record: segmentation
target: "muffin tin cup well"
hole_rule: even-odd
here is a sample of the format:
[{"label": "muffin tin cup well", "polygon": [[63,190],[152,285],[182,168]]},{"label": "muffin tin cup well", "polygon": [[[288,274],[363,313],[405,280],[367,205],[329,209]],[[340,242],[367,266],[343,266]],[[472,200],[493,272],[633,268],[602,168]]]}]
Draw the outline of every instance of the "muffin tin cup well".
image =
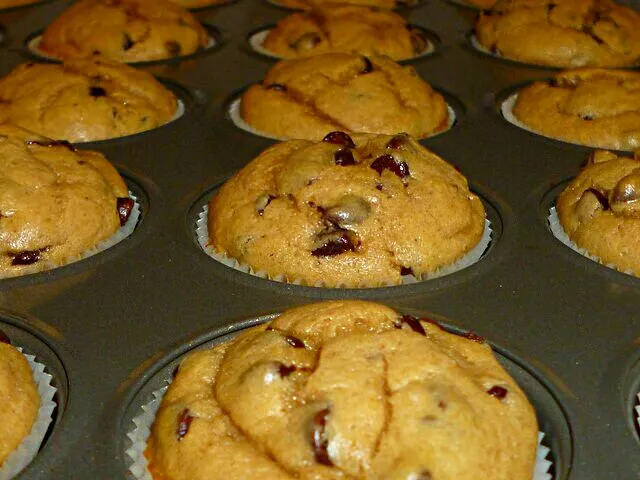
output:
[{"label": "muffin tin cup well", "polygon": [[[126,406],[120,426],[122,430],[120,443],[128,479],[152,480],[144,453],[150,430],[163,397],[182,360],[192,352],[214,347],[231,339],[246,329],[274,319],[278,314],[274,314],[238,322],[235,327],[211,332],[174,350],[153,366],[147,375],[143,374],[144,381],[138,383],[132,387],[132,401]],[[564,478],[570,461],[565,455],[571,455],[570,430],[563,412],[553,396],[539,379],[505,350],[489,342],[497,359],[524,391],[536,412],[540,429],[533,480],[547,480]],[[422,317],[433,319],[443,328],[450,332],[462,335],[470,332],[449,325],[436,315],[427,315]]]},{"label": "muffin tin cup well", "polygon": [[[275,25],[267,25],[260,28],[249,33],[247,37],[247,44],[251,50],[265,57],[276,60],[281,60],[285,58],[269,50],[263,46],[265,40],[267,36],[275,27]],[[427,42],[425,49],[420,53],[409,58],[398,60],[398,63],[403,64],[435,54],[439,51],[440,43],[439,37],[433,32],[417,25],[409,24],[409,28],[419,31]]]},{"label": "muffin tin cup well", "polygon": [[[276,7],[288,10],[308,10],[309,8],[300,7],[288,5],[286,1],[274,0],[264,0],[269,4]],[[416,8],[422,4],[423,0],[405,0],[401,2],[397,2],[400,4],[393,9],[395,10],[402,10]],[[370,7],[373,5],[369,5]]]},{"label": "muffin tin cup well", "polygon": [[[241,93],[232,96],[231,100],[228,103],[227,114],[236,127],[254,135],[274,140],[288,140],[291,138],[281,138],[268,133],[263,132],[249,125],[242,117],[240,112],[241,100]],[[445,96],[445,100],[447,100],[448,122],[446,128],[430,135],[425,138],[432,138],[443,134],[452,129],[458,120],[457,116],[457,112]],[[440,91],[436,89],[440,94]]]},{"label": "muffin tin cup well", "polygon": [[[208,256],[217,261],[236,270],[258,277],[279,282],[297,285],[305,285],[300,278],[289,279],[284,275],[271,276],[267,272],[254,270],[250,265],[244,264],[233,258],[229,257],[218,251],[209,244],[208,219],[208,204],[204,203],[195,226],[195,234],[199,245]],[[461,258],[453,263],[442,267],[435,272],[426,274],[420,278],[413,275],[403,275],[400,284],[406,285],[430,280],[451,274],[469,267],[479,261],[488,249],[492,241],[493,232],[490,221],[487,217],[483,234],[477,245]],[[388,287],[396,285],[391,283],[385,283],[380,285],[376,284],[357,287],[362,288]],[[319,283],[310,286],[321,288],[328,288],[324,283]],[[339,285],[331,288],[351,288],[346,285]]]},{"label": "muffin tin cup well", "polygon": [[[206,23],[202,23],[209,36],[207,45],[203,48],[191,53],[168,58],[130,62],[125,63],[135,66],[145,66],[185,61],[201,55],[210,53],[218,49],[224,42],[221,32],[214,26]],[[42,40],[43,30],[39,30],[27,36],[24,42],[24,49],[26,54],[38,60],[53,63],[61,63],[63,60],[40,50],[39,46]]]}]

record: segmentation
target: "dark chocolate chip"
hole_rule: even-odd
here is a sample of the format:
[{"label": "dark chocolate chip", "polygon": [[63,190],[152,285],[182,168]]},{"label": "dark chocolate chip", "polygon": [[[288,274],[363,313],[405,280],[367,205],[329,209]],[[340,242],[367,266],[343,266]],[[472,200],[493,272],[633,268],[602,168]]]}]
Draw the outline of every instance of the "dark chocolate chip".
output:
[{"label": "dark chocolate chip", "polygon": [[292,365],[288,366],[284,364],[280,364],[278,368],[278,372],[280,376],[284,378],[289,376],[292,373],[297,370],[296,366]]},{"label": "dark chocolate chip", "polygon": [[330,232],[319,235],[319,246],[312,251],[312,256],[335,256],[350,251],[354,251],[359,243],[353,232],[345,231],[340,231],[336,232]]},{"label": "dark chocolate chip", "polygon": [[122,46],[122,50],[126,51],[130,50],[134,45],[135,43],[131,37],[126,33],[125,32]]},{"label": "dark chocolate chip", "polygon": [[580,117],[584,120],[586,121],[590,121],[594,120],[594,116],[589,114],[585,114],[587,115],[581,115]]},{"label": "dark chocolate chip", "polygon": [[306,347],[305,343],[301,340],[293,336],[289,335],[285,335],[284,337],[288,344],[292,346],[294,348],[304,348]]},{"label": "dark chocolate chip", "polygon": [[351,151],[347,149],[338,149],[334,154],[334,160],[336,165],[343,166],[348,166],[355,165],[355,159]]},{"label": "dark chocolate chip", "polygon": [[107,93],[105,89],[101,87],[91,86],[89,90],[89,94],[93,97],[101,97],[106,96]]},{"label": "dark chocolate chip", "polygon": [[400,274],[403,276],[408,275],[413,275],[413,271],[412,268],[402,266],[400,270]]},{"label": "dark chocolate chip", "polygon": [[501,400],[505,398],[508,392],[506,388],[497,385],[492,387],[486,392],[490,395],[500,400]]},{"label": "dark chocolate chip", "polygon": [[589,192],[593,194],[597,199],[601,205],[603,209],[604,210],[609,210],[610,208],[609,199],[608,201],[607,195],[594,188],[590,188],[585,191],[585,192]]},{"label": "dark chocolate chip", "polygon": [[0,330],[0,343],[12,344],[11,343],[11,341],[9,337],[4,331]]},{"label": "dark chocolate chip", "polygon": [[403,147],[407,143],[408,139],[408,134],[403,133],[396,135],[389,140],[386,145],[386,149],[399,150]]},{"label": "dark chocolate chip", "polygon": [[383,185],[378,183],[377,185],[376,183],[376,189],[380,191],[384,190],[383,189]]},{"label": "dark chocolate chip", "polygon": [[433,480],[433,476],[429,470],[423,470],[417,474],[410,477],[410,480]]},{"label": "dark chocolate chip", "polygon": [[11,264],[14,266],[26,265],[30,265],[40,260],[41,250],[34,250],[32,251],[25,251],[13,254],[9,254],[12,258]]},{"label": "dark chocolate chip", "polygon": [[287,87],[285,85],[277,83],[273,83],[268,85],[264,88],[271,90],[275,90],[285,92],[287,91]]},{"label": "dark chocolate chip", "polygon": [[134,200],[128,197],[121,197],[117,199],[117,210],[119,217],[121,226],[125,225],[130,215],[132,210],[135,203]]},{"label": "dark chocolate chip", "polygon": [[179,55],[182,51],[182,49],[181,44],[176,41],[170,40],[165,42],[165,47],[167,51],[171,56],[175,56]]},{"label": "dark chocolate chip", "polygon": [[330,408],[326,408],[316,413],[313,419],[312,426],[312,444],[316,461],[321,464],[329,466],[333,466],[333,463],[329,456],[328,447],[328,440],[326,432],[326,426],[330,413]]},{"label": "dark chocolate chip", "polygon": [[547,6],[547,12],[548,14],[552,12],[557,6],[557,4],[551,3],[548,5]]},{"label": "dark chocolate chip", "polygon": [[178,418],[178,423],[176,433],[178,441],[181,441],[188,432],[192,421],[194,417],[190,415],[190,412],[188,408],[185,408],[181,413]]},{"label": "dark chocolate chip", "polygon": [[410,176],[409,168],[406,162],[397,160],[390,154],[385,154],[378,156],[370,166],[380,174],[386,169],[392,172],[400,178],[404,180],[406,177]]},{"label": "dark chocolate chip", "polygon": [[68,149],[73,152],[77,151],[72,144],[65,140],[48,140],[50,141],[45,140],[41,141],[35,140],[27,140],[25,145],[36,145],[44,147],[55,147],[62,146]]},{"label": "dark chocolate chip", "polygon": [[404,315],[394,323],[395,328],[401,329],[404,322],[415,332],[420,334],[426,337],[426,332],[422,326],[419,318],[409,315]]},{"label": "dark chocolate chip", "polygon": [[349,148],[355,148],[355,144],[349,135],[343,132],[339,131],[334,131],[329,133],[323,138],[323,142],[325,142],[340,145]]},{"label": "dark chocolate chip", "polygon": [[363,59],[364,65],[363,70],[360,72],[364,74],[371,73],[374,69],[373,65],[372,63],[368,57],[362,57]]},{"label": "dark chocolate chip", "polygon": [[468,332],[463,335],[464,337],[477,343],[485,343],[485,339],[482,337],[472,332]]}]

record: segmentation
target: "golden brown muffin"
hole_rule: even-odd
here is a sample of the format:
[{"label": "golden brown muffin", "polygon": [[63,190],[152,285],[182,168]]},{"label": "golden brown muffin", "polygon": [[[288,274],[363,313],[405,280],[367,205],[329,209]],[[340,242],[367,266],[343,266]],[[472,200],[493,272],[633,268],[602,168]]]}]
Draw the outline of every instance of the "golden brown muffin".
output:
[{"label": "golden brown muffin", "polygon": [[484,47],[501,56],[526,63],[569,68],[586,66],[597,67],[617,67],[637,64],[640,54],[640,13],[619,5],[610,0],[498,0],[493,9],[480,15],[475,28],[476,37]]},{"label": "golden brown muffin", "polygon": [[169,0],[79,0],[57,17],[44,32],[39,47],[42,52],[62,60],[84,58],[98,54],[122,62],[135,62],[159,60],[193,53],[207,46],[208,38],[207,32],[192,14]]},{"label": "golden brown muffin", "polygon": [[569,238],[579,247],[584,249],[593,256],[598,257],[603,264],[613,265],[619,270],[640,277],[640,197],[640,159],[638,155],[634,158],[618,156],[611,152],[597,151],[578,175],[559,196],[556,207],[560,222]]},{"label": "golden brown muffin", "polygon": [[43,1],[41,0],[0,0],[0,9],[8,9],[16,7],[20,7],[25,6]]},{"label": "golden brown muffin", "polygon": [[461,336],[449,333],[432,321],[399,314],[383,305],[360,301],[334,301],[293,308],[268,324],[250,329],[229,342],[188,356],[182,363],[159,409],[146,452],[154,478],[163,480],[326,479],[398,479],[478,480],[478,472],[491,472],[491,480],[528,480],[532,479],[537,439],[536,415],[523,392],[496,360],[488,344],[475,335]]},{"label": "golden brown muffin", "polygon": [[340,53],[331,53],[310,57],[280,61],[268,72],[262,84],[253,85],[243,94],[240,109],[241,117],[252,127],[261,132],[282,139],[295,138],[321,140],[327,132],[335,130],[389,134],[406,132],[420,139],[447,129],[449,118],[446,101],[409,66],[403,67],[384,57],[369,57]]},{"label": "golden brown muffin", "polygon": [[0,226],[0,278],[7,277],[44,270],[72,261],[99,242],[112,236],[127,219],[133,205],[126,185],[116,170],[103,155],[97,152],[76,150],[68,142],[51,140],[9,125],[0,125]]},{"label": "golden brown muffin", "polygon": [[0,467],[11,453],[21,444],[25,437],[29,434],[36,419],[40,405],[40,399],[31,368],[23,354],[8,343],[6,335],[0,330],[0,404],[3,408],[0,408]]},{"label": "golden brown muffin", "polygon": [[595,147],[628,150],[640,148],[640,73],[633,71],[594,69],[584,69],[559,73],[549,81],[536,82],[521,90],[514,106],[513,112],[517,120],[533,130],[543,135],[566,141]]},{"label": "golden brown muffin", "polygon": [[95,141],[132,134],[157,127],[170,121],[176,113],[178,104],[175,96],[149,73],[129,66],[104,59],[94,59],[68,61],[64,64],[35,64],[31,63],[20,65],[0,81],[0,123],[11,123],[45,136],[75,142]]},{"label": "golden brown muffin", "polygon": [[290,281],[298,280],[310,285],[359,287],[399,283],[403,274],[412,273],[419,278],[457,260],[477,244],[483,234],[485,213],[481,200],[469,191],[465,178],[450,165],[406,135],[356,135],[352,138],[341,132],[331,132],[322,142],[314,143],[302,140],[284,142],[267,149],[224,185],[213,199],[209,209],[209,235],[214,249],[272,277],[282,274]]},{"label": "golden brown muffin", "polygon": [[291,58],[333,52],[355,53],[366,55],[385,55],[395,60],[404,60],[423,53],[429,44],[420,30],[409,26],[401,16],[389,10],[377,10],[359,6],[336,5],[328,7],[324,6],[307,13],[295,13],[283,19],[269,32],[264,41],[263,48],[283,58]]}]

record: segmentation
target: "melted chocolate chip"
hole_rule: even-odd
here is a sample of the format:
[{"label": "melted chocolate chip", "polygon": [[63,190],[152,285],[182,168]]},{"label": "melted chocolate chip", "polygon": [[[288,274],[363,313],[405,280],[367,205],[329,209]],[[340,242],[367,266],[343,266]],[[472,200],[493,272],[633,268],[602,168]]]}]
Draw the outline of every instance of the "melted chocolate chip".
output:
[{"label": "melted chocolate chip", "polygon": [[486,392],[490,395],[500,400],[501,400],[505,398],[508,392],[509,391],[505,388],[497,385],[492,387]]},{"label": "melted chocolate chip", "polygon": [[377,185],[376,183],[376,189],[380,191],[384,190],[383,189],[383,185],[378,183]]},{"label": "melted chocolate chip", "polygon": [[297,349],[306,347],[305,343],[301,340],[293,336],[289,335],[285,335],[284,337],[288,344]]},{"label": "melted chocolate chip", "polygon": [[30,265],[40,260],[40,255],[42,250],[35,250],[31,251],[25,251],[13,254],[9,254],[12,258],[11,264],[14,266],[26,265]]},{"label": "melted chocolate chip", "polygon": [[594,188],[590,188],[585,191],[585,192],[589,192],[593,194],[601,205],[604,211],[605,210],[609,210],[610,208],[609,199],[608,201],[607,195]]},{"label": "melted chocolate chip", "polygon": [[277,83],[273,83],[268,85],[264,88],[271,90],[275,90],[277,91],[286,92],[287,91],[287,87],[285,85]]},{"label": "melted chocolate chip", "polygon": [[102,97],[106,96],[107,92],[104,88],[100,87],[90,86],[89,91],[90,96],[95,97]]},{"label": "melted chocolate chip", "polygon": [[333,466],[333,463],[329,456],[328,449],[328,440],[326,432],[326,426],[330,413],[330,408],[326,408],[316,413],[313,419],[312,426],[312,444],[316,461],[321,464],[329,466]]},{"label": "melted chocolate chip", "polygon": [[343,166],[348,166],[355,165],[355,160],[353,154],[350,150],[346,149],[338,149],[334,154],[334,160],[336,165]]},{"label": "melted chocolate chip", "polygon": [[388,154],[385,154],[378,156],[370,166],[372,168],[377,171],[381,176],[383,170],[387,169],[403,180],[410,175],[409,168],[406,162],[396,160],[392,155]]},{"label": "melted chocolate chip", "polygon": [[278,370],[279,375],[284,378],[289,376],[289,375],[297,370],[296,366],[292,365],[288,366],[284,364],[280,364]]},{"label": "melted chocolate chip", "polygon": [[11,341],[7,334],[4,331],[0,330],[0,343],[12,344],[11,343]]},{"label": "melted chocolate chip", "polygon": [[171,56],[175,56],[179,55],[182,51],[182,49],[181,44],[176,41],[170,40],[165,42],[165,47],[167,51]]},{"label": "melted chocolate chip", "polygon": [[135,43],[131,37],[126,33],[125,32],[122,46],[122,50],[126,51],[130,50],[134,45]]},{"label": "melted chocolate chip", "polygon": [[407,143],[408,139],[408,134],[398,134],[393,137],[387,142],[386,147],[388,149],[396,150],[400,150]]},{"label": "melted chocolate chip", "polygon": [[594,116],[589,114],[585,114],[587,115],[581,115],[580,117],[584,120],[586,121],[590,121],[594,120]]},{"label": "melted chocolate chip", "polygon": [[355,144],[349,135],[343,132],[339,131],[334,131],[329,133],[323,138],[323,142],[325,142],[340,145],[349,148],[355,148]]},{"label": "melted chocolate chip", "polygon": [[53,147],[62,146],[68,149],[73,152],[77,151],[72,144],[65,140],[48,140],[50,141],[45,140],[41,141],[37,140],[27,140],[25,145],[36,145],[44,147]]},{"label": "melted chocolate chip", "polygon": [[477,343],[485,343],[485,339],[482,337],[472,332],[468,332],[463,335],[464,337]]},{"label": "melted chocolate chip", "polygon": [[365,57],[362,57],[364,64],[363,70],[360,72],[364,74],[371,73],[374,69],[373,65],[369,58]]},{"label": "melted chocolate chip", "polygon": [[400,269],[400,273],[402,276],[409,275],[413,275],[413,271],[410,267],[406,267],[402,266]]},{"label": "melted chocolate chip", "polygon": [[404,315],[399,319],[394,322],[394,326],[399,329],[402,328],[402,324],[405,323],[415,332],[420,334],[426,337],[426,332],[420,323],[420,319],[416,317],[409,315]]},{"label": "melted chocolate chip", "polygon": [[135,203],[134,200],[128,197],[121,197],[117,199],[117,209],[120,221],[121,226],[125,225],[130,215],[132,210]]},{"label": "melted chocolate chip", "polygon": [[192,421],[194,417],[190,415],[190,412],[188,408],[185,408],[181,413],[178,419],[178,423],[176,433],[178,441],[181,441],[188,432]]},{"label": "melted chocolate chip", "polygon": [[335,256],[350,251],[354,251],[358,243],[353,233],[348,231],[339,231],[326,233],[319,236],[320,246],[311,251],[313,256]]}]

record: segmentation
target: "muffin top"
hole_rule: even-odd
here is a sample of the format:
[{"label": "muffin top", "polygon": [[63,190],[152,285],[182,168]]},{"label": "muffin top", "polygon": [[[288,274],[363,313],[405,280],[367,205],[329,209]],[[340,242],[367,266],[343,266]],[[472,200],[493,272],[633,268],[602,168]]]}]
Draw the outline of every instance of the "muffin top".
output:
[{"label": "muffin top", "polygon": [[534,411],[520,388],[498,363],[489,346],[479,337],[450,334],[431,320],[402,315],[382,305],[360,301],[334,301],[293,308],[271,322],[249,330],[225,344],[191,354],[182,363],[159,408],[146,451],[154,478],[166,480],[259,479],[402,479],[477,480],[479,472],[491,472],[491,480],[531,480],[537,440],[537,426]]},{"label": "muffin top", "polygon": [[328,132],[336,130],[388,134],[404,132],[420,138],[445,130],[448,126],[449,116],[445,100],[409,66],[403,67],[383,56],[368,57],[342,53],[330,53],[316,56],[280,61],[268,72],[262,84],[253,85],[243,93],[240,109],[241,116],[250,126],[261,132],[280,139],[297,138],[313,140],[321,140]]},{"label": "muffin top", "polygon": [[424,52],[428,45],[427,40],[419,29],[410,27],[400,15],[388,10],[378,10],[359,6],[341,5],[319,7],[309,12],[293,14],[282,19],[267,35],[263,44],[264,48],[273,53],[284,58],[290,58],[330,52],[356,53],[366,55],[385,55],[395,60],[401,60],[411,58]]},{"label": "muffin top", "polygon": [[635,71],[608,70],[602,69],[579,69],[560,73],[548,81],[535,82],[519,92],[513,111],[515,118],[533,130],[547,136],[566,141],[596,147],[623,150],[632,150],[640,148],[640,73]]},{"label": "muffin top", "polygon": [[526,63],[557,67],[611,67],[635,65],[640,57],[640,14],[632,9],[621,6],[609,0],[499,0],[491,10],[484,12],[479,16],[475,29],[476,37],[484,47],[501,56]]},{"label": "muffin top", "polygon": [[20,444],[29,433],[36,419],[40,405],[40,398],[37,391],[31,368],[23,354],[8,343],[6,335],[0,330],[0,403],[2,407],[0,411],[0,468],[6,459]]},{"label": "muffin top", "polygon": [[208,33],[191,13],[169,0],[79,0],[68,8],[49,25],[43,34],[39,49],[44,53],[63,60],[89,57],[97,54],[122,62],[135,62],[159,60],[193,53],[205,47],[208,41]]},{"label": "muffin top", "polygon": [[592,255],[598,257],[603,264],[612,265],[619,270],[640,277],[640,245],[638,241],[640,237],[640,159],[637,154],[635,158],[622,157],[608,151],[597,151],[577,176],[569,184],[559,197],[556,206],[559,219],[566,233],[572,241]]},{"label": "muffin top", "polygon": [[73,260],[81,254],[112,235],[125,223],[134,202],[129,197],[126,185],[116,170],[103,155],[97,152],[77,150],[66,142],[51,140],[8,125],[0,125],[0,251],[0,278],[45,270]]},{"label": "muffin top", "polygon": [[209,211],[209,236],[214,249],[274,278],[283,275],[289,280],[311,285],[359,287],[401,283],[401,275],[412,273],[418,278],[456,261],[477,244],[483,234],[485,213],[481,200],[469,191],[466,180],[458,171],[409,136],[357,135],[352,138],[341,132],[331,132],[321,143],[299,140],[280,143],[266,150],[224,185],[212,200]]},{"label": "muffin top", "polygon": [[17,67],[7,76],[0,80],[0,123],[11,123],[45,136],[75,142],[100,140],[132,134],[159,126],[171,120],[177,112],[177,102],[176,97],[150,74],[126,65],[103,59],[94,58],[68,61],[64,64],[24,64]]}]

